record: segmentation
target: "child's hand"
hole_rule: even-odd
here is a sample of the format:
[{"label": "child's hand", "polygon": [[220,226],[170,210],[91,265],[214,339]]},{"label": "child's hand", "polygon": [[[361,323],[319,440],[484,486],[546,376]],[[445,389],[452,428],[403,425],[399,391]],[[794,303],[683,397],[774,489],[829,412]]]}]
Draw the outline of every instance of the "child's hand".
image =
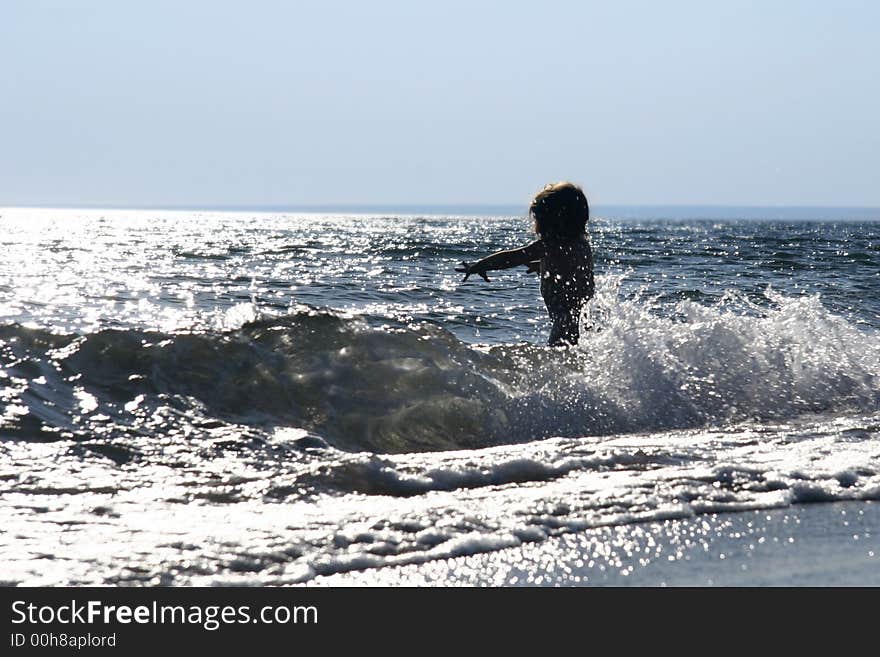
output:
[{"label": "child's hand", "polygon": [[473,265],[462,260],[460,267],[456,267],[455,271],[464,273],[465,275],[462,282],[466,282],[471,274],[477,274],[482,277],[485,281],[489,282],[489,279],[485,271],[477,271],[473,269]]},{"label": "child's hand", "polygon": [[541,261],[537,260],[533,261],[527,263],[527,273],[540,273]]}]

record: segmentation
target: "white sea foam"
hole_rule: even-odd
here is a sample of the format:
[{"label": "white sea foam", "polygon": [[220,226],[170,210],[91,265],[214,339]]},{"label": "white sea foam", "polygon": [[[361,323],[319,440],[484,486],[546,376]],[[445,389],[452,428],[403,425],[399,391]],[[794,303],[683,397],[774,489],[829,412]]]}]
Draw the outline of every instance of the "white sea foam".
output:
[{"label": "white sea foam", "polygon": [[[578,349],[540,347],[546,319],[533,279],[509,271],[484,282],[460,283],[453,262],[517,243],[524,226],[507,220],[481,221],[480,241],[466,221],[388,218],[262,217],[259,222],[197,216],[108,220],[91,214],[88,220],[22,228],[0,266],[0,284],[11,296],[0,309],[0,417],[1,557],[9,582],[68,584],[298,583],[329,573],[421,562],[536,542],[590,528],[820,502],[880,499],[880,343],[876,316],[876,227],[813,228],[740,225],[599,226],[596,247],[599,290]],[[631,266],[628,278],[607,274]]]}]

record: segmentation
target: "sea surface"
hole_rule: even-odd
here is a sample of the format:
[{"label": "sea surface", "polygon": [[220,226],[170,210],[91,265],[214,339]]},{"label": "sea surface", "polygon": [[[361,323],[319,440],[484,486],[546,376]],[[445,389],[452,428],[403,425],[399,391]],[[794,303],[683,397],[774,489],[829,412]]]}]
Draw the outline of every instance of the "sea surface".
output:
[{"label": "sea surface", "polygon": [[[533,240],[524,215],[156,211],[3,208],[0,219],[0,580],[20,584],[295,584],[355,571],[479,554],[639,523],[683,522],[730,512],[784,509],[815,502],[880,501],[880,213],[845,216],[830,210],[601,212],[588,227],[596,259],[597,294],[584,315],[582,344],[565,350],[545,347],[549,328],[536,277],[521,267],[462,282],[455,264]],[[494,571],[494,584],[522,581],[524,568],[511,566],[511,580]]]}]

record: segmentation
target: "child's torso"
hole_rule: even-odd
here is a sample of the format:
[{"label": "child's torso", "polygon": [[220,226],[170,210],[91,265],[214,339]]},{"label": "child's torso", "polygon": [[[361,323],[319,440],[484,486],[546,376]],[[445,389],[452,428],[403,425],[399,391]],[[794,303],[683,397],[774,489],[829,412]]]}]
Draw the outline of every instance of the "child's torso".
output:
[{"label": "child's torso", "polygon": [[583,304],[593,293],[593,278],[592,273],[593,265],[591,247],[585,235],[573,242],[552,242],[544,239],[544,256],[541,260],[541,293],[550,314],[578,312]]}]

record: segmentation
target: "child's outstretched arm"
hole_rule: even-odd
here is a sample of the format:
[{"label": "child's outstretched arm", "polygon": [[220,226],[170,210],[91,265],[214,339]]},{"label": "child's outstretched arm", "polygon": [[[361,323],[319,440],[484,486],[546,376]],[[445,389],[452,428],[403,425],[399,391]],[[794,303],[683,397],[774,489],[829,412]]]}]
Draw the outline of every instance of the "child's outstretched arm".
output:
[{"label": "child's outstretched arm", "polygon": [[488,281],[486,271],[504,269],[522,265],[526,265],[533,261],[541,259],[545,253],[542,240],[537,240],[531,244],[515,249],[496,252],[474,263],[463,262],[454,270],[465,273],[464,282],[472,274],[479,275]]}]

